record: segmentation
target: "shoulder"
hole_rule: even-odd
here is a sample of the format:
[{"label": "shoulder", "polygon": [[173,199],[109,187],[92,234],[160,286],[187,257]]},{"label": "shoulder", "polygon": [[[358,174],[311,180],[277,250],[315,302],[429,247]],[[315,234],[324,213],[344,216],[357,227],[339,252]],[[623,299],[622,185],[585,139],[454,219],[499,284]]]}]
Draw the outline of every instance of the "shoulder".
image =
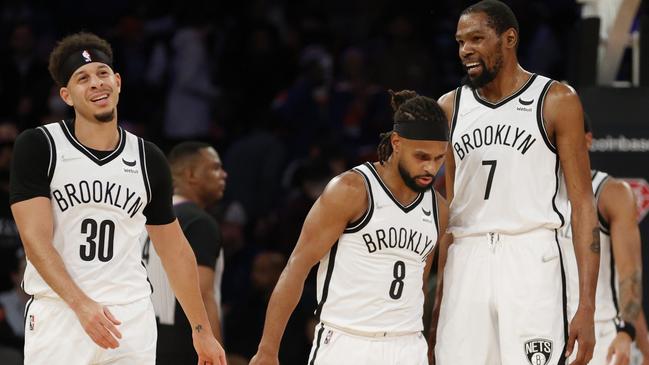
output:
[{"label": "shoulder", "polygon": [[603,197],[605,196],[611,198],[611,200],[620,202],[625,201],[631,201],[635,202],[635,197],[632,189],[630,185],[626,182],[622,180],[611,177],[609,177],[603,184],[601,196]]},{"label": "shoulder", "polygon": [[32,146],[41,145],[48,146],[48,141],[45,132],[40,128],[31,128],[33,129],[28,129],[19,134],[15,141],[15,145],[22,145],[26,144]]},{"label": "shoulder", "polygon": [[449,123],[453,115],[455,101],[457,90],[455,89],[444,94],[438,99],[438,103],[447,115],[447,119],[449,119]]},{"label": "shoulder", "polygon": [[185,202],[174,206],[174,212],[182,225],[186,224],[190,225],[195,224],[199,224],[204,225],[211,228],[218,226],[216,220],[208,213],[197,205],[191,202]]},{"label": "shoulder", "polygon": [[166,160],[165,154],[162,151],[159,147],[152,142],[146,140],[140,137],[136,138],[140,138],[143,143],[143,148],[147,159],[159,159]]},{"label": "shoulder", "polygon": [[556,81],[552,80],[552,82],[545,97],[545,102],[546,106],[556,107],[562,105],[568,106],[572,104],[576,105],[580,105],[580,100],[576,90],[572,87],[566,84]]},{"label": "shoulder", "polygon": [[349,170],[333,178],[327,185],[322,195],[333,196],[338,198],[345,197],[357,197],[361,194],[365,194],[366,190],[364,177],[358,172],[354,170]]}]

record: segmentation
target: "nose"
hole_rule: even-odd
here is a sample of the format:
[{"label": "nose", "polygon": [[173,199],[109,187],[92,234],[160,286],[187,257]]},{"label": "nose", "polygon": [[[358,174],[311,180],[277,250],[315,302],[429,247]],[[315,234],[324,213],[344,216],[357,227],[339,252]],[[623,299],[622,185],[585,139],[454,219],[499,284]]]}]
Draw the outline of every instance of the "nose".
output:
[{"label": "nose", "polygon": [[463,59],[471,55],[474,51],[471,45],[470,46],[470,42],[466,42],[459,46],[459,54],[461,59]]},{"label": "nose", "polygon": [[96,88],[101,87],[103,84],[103,80],[95,74],[91,74],[90,77],[90,86]]}]

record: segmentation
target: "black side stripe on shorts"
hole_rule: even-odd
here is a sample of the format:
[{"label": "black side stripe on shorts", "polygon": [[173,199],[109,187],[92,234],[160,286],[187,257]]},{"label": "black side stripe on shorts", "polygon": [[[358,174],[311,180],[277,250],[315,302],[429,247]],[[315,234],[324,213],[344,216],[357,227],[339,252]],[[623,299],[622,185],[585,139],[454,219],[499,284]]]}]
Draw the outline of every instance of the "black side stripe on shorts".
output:
[{"label": "black side stripe on shorts", "polygon": [[564,267],[564,263],[562,255],[561,247],[558,240],[558,231],[559,230],[555,229],[555,240],[559,254],[561,270],[562,291],[563,313],[564,335],[564,346],[562,350],[559,354],[560,357],[557,365],[566,365],[566,359],[565,355],[568,339],[568,326],[567,303],[567,298],[566,277]]},{"label": "black side stripe on shorts", "polygon": [[34,300],[34,296],[32,294],[29,299],[26,305],[24,315],[24,327],[25,331],[27,331],[27,327],[26,329],[27,323],[27,319],[30,307]]},{"label": "black side stripe on shorts", "polygon": [[313,356],[310,362],[309,361],[309,365],[314,365],[318,350],[319,350],[320,345],[323,331],[324,331],[324,326],[321,322],[320,327],[320,328],[317,335],[316,347],[313,353]]},{"label": "black side stripe on shorts", "polygon": [[320,316],[328,295],[328,291],[335,263],[335,257],[336,257],[338,241],[332,246],[329,254],[329,258],[326,275],[323,287],[323,291],[320,303],[319,303],[315,313],[316,320],[320,321]]}]

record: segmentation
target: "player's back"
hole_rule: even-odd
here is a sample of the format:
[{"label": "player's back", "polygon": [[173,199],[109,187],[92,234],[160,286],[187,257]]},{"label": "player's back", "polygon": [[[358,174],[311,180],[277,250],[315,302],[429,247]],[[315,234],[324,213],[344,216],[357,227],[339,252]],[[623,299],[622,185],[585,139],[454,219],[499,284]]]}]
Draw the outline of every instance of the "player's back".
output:
[{"label": "player's back", "polygon": [[318,270],[318,308],[315,313],[323,323],[349,330],[368,332],[416,332],[422,330],[423,301],[422,278],[427,256],[432,252],[438,237],[437,202],[433,188],[419,194],[411,204],[404,206],[397,201],[381,179],[375,167],[370,162],[356,167],[354,171],[362,175],[366,183],[368,198],[368,209],[363,217],[349,225],[338,241],[321,261]]},{"label": "player's back", "polygon": [[554,229],[562,226],[563,218],[556,206],[556,201],[566,201],[565,196],[560,196],[559,185],[560,166],[557,152],[546,134],[542,113],[545,96],[553,81],[543,76],[534,75],[517,91],[498,103],[492,103],[482,98],[478,93],[467,86],[461,87],[456,90],[451,132],[451,142],[455,163],[454,197],[450,206],[449,231],[458,237],[490,233],[519,234],[541,228]]}]

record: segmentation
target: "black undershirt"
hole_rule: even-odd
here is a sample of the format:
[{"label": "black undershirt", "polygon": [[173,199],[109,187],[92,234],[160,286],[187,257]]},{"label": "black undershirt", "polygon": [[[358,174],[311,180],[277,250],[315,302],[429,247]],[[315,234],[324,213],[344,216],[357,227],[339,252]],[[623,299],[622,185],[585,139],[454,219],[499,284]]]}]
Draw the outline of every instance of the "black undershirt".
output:
[{"label": "black undershirt", "polygon": [[[18,136],[14,145],[10,174],[10,205],[15,203],[37,197],[43,197],[50,198],[50,182],[47,174],[50,160],[50,151],[47,138],[43,131],[36,129],[28,129]],[[172,205],[173,184],[170,171],[164,155],[160,149],[151,142],[144,141],[147,171],[151,187],[151,200],[142,212],[147,219],[146,224],[157,225],[172,223],[175,218]],[[97,157],[101,159],[114,151],[100,151],[85,147]],[[74,135],[74,120],[66,120],[65,122]]]}]

